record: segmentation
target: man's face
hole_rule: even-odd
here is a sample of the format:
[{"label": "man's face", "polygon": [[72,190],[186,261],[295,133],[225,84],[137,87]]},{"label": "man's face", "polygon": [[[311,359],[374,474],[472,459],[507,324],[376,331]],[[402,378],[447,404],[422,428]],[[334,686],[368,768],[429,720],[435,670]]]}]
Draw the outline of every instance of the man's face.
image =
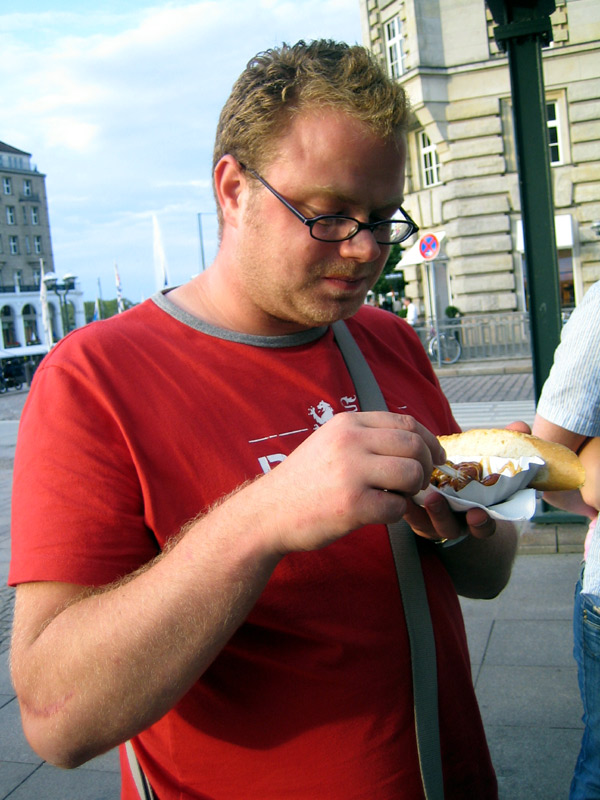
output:
[{"label": "man's face", "polygon": [[[378,279],[391,248],[376,243],[370,230],[362,230],[352,239],[337,243],[317,241],[311,237],[309,229],[270,192],[246,173],[248,183],[236,235],[235,289],[254,330],[269,334],[286,333],[328,323],[354,314],[364,302],[367,292]],[[405,147],[378,139],[361,123],[340,112],[329,110],[299,114],[279,143],[270,163],[261,170],[262,176],[289,202],[308,218],[323,214],[342,214],[367,222],[394,217],[403,198]]]}]

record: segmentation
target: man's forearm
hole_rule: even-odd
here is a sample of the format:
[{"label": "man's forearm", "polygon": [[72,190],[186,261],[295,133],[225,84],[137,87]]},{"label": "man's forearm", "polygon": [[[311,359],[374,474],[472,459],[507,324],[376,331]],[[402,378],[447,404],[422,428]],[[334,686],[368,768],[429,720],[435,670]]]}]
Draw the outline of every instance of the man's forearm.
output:
[{"label": "man's forearm", "polygon": [[244,620],[264,588],[280,557],[264,553],[254,539],[253,520],[244,515],[243,503],[228,502],[194,525],[173,549],[131,580],[95,594],[85,593],[54,615],[40,632],[30,625],[37,599],[47,603],[53,584],[26,585],[18,590],[12,665],[14,681],[22,712],[24,730],[34,749],[45,759],[62,766],[73,767],[131,737],[159,719],[189,690]]},{"label": "man's forearm", "polygon": [[518,532],[512,523],[498,521],[495,535],[485,539],[470,537],[452,546],[446,547],[435,545],[436,551],[450,574],[458,594],[465,597],[487,599],[497,596],[505,587],[510,577],[518,543]]}]

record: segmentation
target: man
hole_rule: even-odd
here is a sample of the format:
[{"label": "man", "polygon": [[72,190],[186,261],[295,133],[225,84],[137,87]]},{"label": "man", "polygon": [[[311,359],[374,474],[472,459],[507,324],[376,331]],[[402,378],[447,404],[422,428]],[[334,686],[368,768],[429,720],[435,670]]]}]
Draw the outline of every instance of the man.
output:
[{"label": "man", "polygon": [[[411,501],[444,455],[434,434],[458,430],[426,356],[407,324],[363,303],[385,264],[391,242],[400,241],[417,228],[402,211],[407,106],[401,89],[359,48],[320,40],[257,55],[239,79],[221,115],[214,154],[214,185],[223,229],[219,253],[210,268],[186,285],[158,296],[125,314],[78,331],[59,344],[39,369],[22,420],[15,471],[12,583],[18,584],[12,666],[26,735],[40,756],[70,768],[133,737],[138,758],[160,800],[175,798],[301,798],[389,800],[422,797],[414,727],[407,633],[385,525],[404,516],[417,534],[438,649],[440,724],[447,798],[496,797],[496,785],[475,700],[457,590],[470,596],[493,596],[506,585],[516,547],[515,531],[477,509],[455,516],[439,495],[423,509]],[[386,395],[389,412],[363,412],[328,324],[345,317]],[[125,766],[123,797],[136,797]],[[466,539],[448,549],[434,543],[466,535]]]},{"label": "man", "polygon": [[417,307],[410,297],[405,296],[402,301],[404,306],[406,310],[406,321],[412,326],[416,326],[418,319],[418,312]]},{"label": "man", "polygon": [[589,532],[586,538],[584,566],[576,587],[573,619],[574,641],[574,654],[578,667],[579,683],[584,713],[584,732],[570,790],[570,800],[600,800],[600,636],[600,530],[597,525],[600,502],[600,351],[598,345],[600,338],[600,280],[590,288],[569,319],[563,330],[552,368],[541,394],[532,433],[571,448],[578,453],[586,471],[586,479],[581,491],[546,493],[545,498],[554,505],[590,518]]}]

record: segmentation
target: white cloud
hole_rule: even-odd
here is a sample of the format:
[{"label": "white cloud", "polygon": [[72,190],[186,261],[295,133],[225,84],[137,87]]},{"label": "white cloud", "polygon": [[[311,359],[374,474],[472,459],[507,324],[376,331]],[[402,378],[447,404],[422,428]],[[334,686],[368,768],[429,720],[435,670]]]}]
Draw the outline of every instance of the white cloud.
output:
[{"label": "white cloud", "polygon": [[57,146],[64,147],[81,152],[89,152],[91,146],[97,138],[98,126],[73,118],[63,116],[59,118],[48,117],[46,120],[47,128],[47,139],[49,146]]}]

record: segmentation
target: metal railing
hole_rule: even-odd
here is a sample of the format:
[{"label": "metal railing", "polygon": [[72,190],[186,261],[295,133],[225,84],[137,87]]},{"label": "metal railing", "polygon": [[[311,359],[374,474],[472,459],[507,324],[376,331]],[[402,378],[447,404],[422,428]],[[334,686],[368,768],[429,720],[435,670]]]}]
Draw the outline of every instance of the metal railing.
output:
[{"label": "metal railing", "polygon": [[35,292],[39,293],[40,289],[39,284],[20,284],[17,288],[13,282],[12,284],[0,286],[0,293],[16,294],[18,293]]},{"label": "metal railing", "polygon": [[[466,315],[457,319],[439,321],[437,330],[457,337],[462,349],[460,361],[472,360],[526,358],[531,357],[531,341],[528,312],[514,312],[479,315]],[[415,327],[426,349],[430,340],[436,333],[432,320]]]}]

